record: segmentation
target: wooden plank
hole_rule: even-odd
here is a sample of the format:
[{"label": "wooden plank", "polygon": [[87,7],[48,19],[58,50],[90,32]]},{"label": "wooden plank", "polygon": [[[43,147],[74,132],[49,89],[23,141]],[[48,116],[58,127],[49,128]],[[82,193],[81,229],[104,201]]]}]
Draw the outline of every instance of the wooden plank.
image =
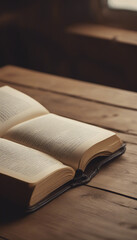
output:
[{"label": "wooden plank", "polygon": [[[29,95],[40,102],[52,112],[69,117],[74,119],[79,120],[100,126],[104,126],[106,128],[110,127],[113,129],[117,129],[115,128],[121,126],[123,127],[125,123],[125,119],[127,119],[127,127],[130,127],[134,118],[137,122],[137,112],[132,110],[121,109],[114,107],[107,106],[102,104],[93,103],[83,100],[79,100],[75,98],[70,97],[44,91],[22,87],[16,86],[16,89],[20,90]],[[109,166],[109,165],[101,171],[97,177],[93,180],[92,180],[90,185],[97,187],[99,187],[120,193],[133,197],[137,198],[136,183],[136,175],[137,153],[135,145],[136,143],[137,145],[136,136],[126,134],[122,134],[124,140],[131,142],[133,141],[134,144],[128,144],[127,152],[123,156],[119,158],[115,161]],[[120,111],[121,117],[119,118],[114,117],[113,122],[110,114],[118,114],[119,109]],[[134,126],[134,130],[136,134],[135,126],[137,127],[137,123]],[[109,125],[109,120],[110,118],[111,125]],[[120,184],[121,178],[123,183]],[[104,119],[104,113],[106,116]],[[132,115],[132,111],[134,115]],[[125,130],[124,128],[121,129]],[[109,181],[106,180],[109,179]]]},{"label": "wooden plank", "polygon": [[[109,106],[104,104],[98,103],[93,102],[68,96],[39,90],[35,89],[17,86],[14,87],[17,89],[21,91],[22,91],[32,97],[38,101],[47,108],[50,112],[64,116],[69,117],[73,119],[77,119],[80,121],[106,128],[130,134],[137,135],[137,111],[119,108],[120,107]],[[11,84],[11,86],[15,86],[14,85]]]},{"label": "wooden plank", "polygon": [[28,86],[33,88],[49,90],[49,91],[56,92],[89,100],[103,103],[116,106],[133,109],[137,109],[137,104],[136,106],[137,98],[137,93],[113,88],[99,85],[91,83],[87,83],[79,81],[73,79],[65,78],[57,76],[25,69],[13,66],[6,66],[0,69],[0,79],[4,82],[8,84],[13,82],[20,85],[24,86]]},{"label": "wooden plank", "polygon": [[100,39],[111,40],[114,42],[118,42],[120,43],[133,45],[137,46],[137,32],[135,31],[128,30],[105,26],[104,25],[90,24],[76,24],[71,26],[70,25],[67,29],[67,32],[75,34],[82,35],[89,37],[99,38]]},{"label": "wooden plank", "polygon": [[88,184],[88,185],[99,188],[104,189],[118,193],[135,198],[136,200],[137,198],[137,150],[135,146],[131,144],[127,144],[127,149],[126,153],[109,164],[104,166],[100,171]]},{"label": "wooden plank", "polygon": [[[61,114],[59,111],[60,111],[60,106],[58,107],[56,107],[56,103],[60,100],[54,102],[52,107],[52,103],[50,103],[51,98],[56,95],[57,98],[59,96],[55,94],[52,94],[44,90],[44,91],[33,89],[32,91],[30,88],[17,86],[17,85],[13,83],[14,84],[8,84],[8,85],[27,94],[32,97],[38,101],[42,104],[49,109],[53,108],[54,107],[53,111],[51,112],[62,115],[63,116],[65,114],[66,117],[74,118],[74,116],[69,113],[69,114],[65,113],[65,112],[66,107],[62,108],[64,107],[62,106]],[[112,130],[116,132],[119,136],[124,141],[128,143],[132,143],[136,145],[137,145],[136,133],[135,135],[129,134],[123,133],[125,132],[120,132],[112,128]],[[89,119],[91,120],[87,123],[97,125],[96,119]],[[85,119],[84,117],[83,122],[87,122],[87,114],[84,113]],[[62,105],[62,102],[64,102],[64,96],[61,95],[59,98],[62,97],[62,100],[60,104]],[[77,120],[81,120],[79,119],[79,115],[75,114],[75,119]],[[100,122],[99,122],[98,126],[102,126],[102,118],[100,118]],[[0,86],[2,86],[5,84],[0,82]],[[108,128],[107,123],[104,127],[107,129]],[[51,96],[48,99],[48,103],[47,100],[47,96]],[[87,101],[85,101],[85,106],[86,108]],[[74,103],[73,106],[74,108]],[[106,117],[107,119],[107,114]],[[129,124],[130,126],[130,121]],[[68,98],[69,100],[69,97]],[[75,102],[75,99],[74,100]]]},{"label": "wooden plank", "polygon": [[136,145],[137,145],[137,137],[134,135],[122,133],[115,131],[122,140],[127,143],[132,143]]},{"label": "wooden plank", "polygon": [[30,215],[21,218],[15,219],[15,217],[10,216],[10,221],[6,221],[6,216],[1,216],[0,235],[10,240],[20,240],[31,239],[35,240],[56,239],[61,239],[65,237],[65,239],[91,239],[100,240],[106,239],[133,240],[137,238],[137,201],[107,192],[96,189],[91,188],[84,186],[76,188],[72,189],[65,193],[61,196],[42,208],[38,211]]},{"label": "wooden plank", "polygon": [[[28,94],[37,100],[50,110],[55,113],[93,124],[94,124],[108,128],[116,129],[121,132],[121,136],[125,137],[129,142],[133,142],[134,144],[128,144],[127,152],[121,157],[104,168],[100,172],[89,184],[89,186],[83,186],[71,190],[61,196],[49,204],[33,214],[24,217],[16,218],[16,216],[9,216],[5,214],[7,212],[3,209],[0,216],[0,236],[9,240],[38,239],[42,240],[46,238],[49,239],[59,239],[65,236],[65,239],[94,239],[137,239],[137,216],[136,212],[137,208],[137,201],[133,199],[108,192],[109,190],[118,193],[124,194],[128,196],[136,198],[136,161],[137,151],[135,147],[136,141],[136,111],[121,108],[112,106],[108,106],[108,104],[97,103],[74,97],[68,96],[69,94],[54,93],[55,91],[50,90],[51,92],[43,90],[42,87],[35,87],[41,89],[41,90],[34,89],[27,87],[22,87],[15,84],[9,84],[13,87]],[[105,189],[108,191],[100,191],[102,190],[92,188],[92,186]],[[97,177],[101,175],[102,176],[101,180]],[[4,80],[0,85],[0,86],[4,85]],[[106,174],[108,177],[109,185],[107,181]],[[105,168],[108,173],[105,173]],[[101,186],[102,181],[104,185]]]}]

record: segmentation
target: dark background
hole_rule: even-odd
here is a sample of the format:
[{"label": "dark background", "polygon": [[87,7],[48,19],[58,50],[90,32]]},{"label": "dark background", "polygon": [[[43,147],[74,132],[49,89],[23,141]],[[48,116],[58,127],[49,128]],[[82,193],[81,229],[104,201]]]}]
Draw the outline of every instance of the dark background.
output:
[{"label": "dark background", "polygon": [[[114,41],[86,36],[77,35],[67,32],[68,26],[78,23],[84,24],[89,23],[104,24],[114,26],[114,22],[104,21],[101,17],[100,11],[96,5],[100,1],[84,0],[39,0],[14,1],[6,0],[0,2],[0,67],[10,64],[40,71],[91,82],[97,83],[130,90],[137,91],[137,44],[121,43]],[[122,27],[118,24],[117,22],[117,27]],[[130,25],[126,28],[130,29]]]}]

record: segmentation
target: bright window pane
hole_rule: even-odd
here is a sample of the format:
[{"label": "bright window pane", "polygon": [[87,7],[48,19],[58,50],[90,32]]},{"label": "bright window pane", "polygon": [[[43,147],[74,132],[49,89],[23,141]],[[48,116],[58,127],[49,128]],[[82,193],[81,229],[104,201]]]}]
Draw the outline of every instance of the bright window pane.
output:
[{"label": "bright window pane", "polygon": [[108,5],[110,8],[119,9],[128,10],[137,11],[137,0],[108,0]]}]

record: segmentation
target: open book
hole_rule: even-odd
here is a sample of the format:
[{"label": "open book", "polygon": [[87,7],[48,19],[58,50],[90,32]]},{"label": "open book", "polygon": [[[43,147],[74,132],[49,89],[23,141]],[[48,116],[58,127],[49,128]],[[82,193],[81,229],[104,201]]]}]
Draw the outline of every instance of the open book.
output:
[{"label": "open book", "polygon": [[110,131],[91,125],[56,115],[51,113],[39,103],[30,97],[8,86],[0,87],[0,196],[1,196],[15,202],[30,211],[34,210],[53,199],[65,191],[70,188],[87,182],[96,174],[98,170],[103,164],[120,155],[125,151],[125,146],[116,134]]}]

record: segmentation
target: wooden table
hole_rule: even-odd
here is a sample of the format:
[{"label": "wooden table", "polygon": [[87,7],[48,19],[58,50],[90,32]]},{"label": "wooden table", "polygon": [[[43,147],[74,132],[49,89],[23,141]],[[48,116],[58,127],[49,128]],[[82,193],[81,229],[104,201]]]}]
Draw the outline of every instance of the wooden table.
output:
[{"label": "wooden table", "polygon": [[11,66],[7,66],[0,69],[0,86],[7,85],[11,86],[29,95],[34,98],[54,113],[106,128],[113,130],[127,143],[127,150],[125,154],[103,168],[97,176],[90,182],[86,185],[75,188],[70,190],[40,209],[34,213],[17,219],[12,216],[0,216],[1,220],[0,225],[0,239],[19,240],[69,239],[119,239],[127,240],[137,239],[137,93],[120,90],[90,83],[86,83],[74,80],[28,70]]}]

